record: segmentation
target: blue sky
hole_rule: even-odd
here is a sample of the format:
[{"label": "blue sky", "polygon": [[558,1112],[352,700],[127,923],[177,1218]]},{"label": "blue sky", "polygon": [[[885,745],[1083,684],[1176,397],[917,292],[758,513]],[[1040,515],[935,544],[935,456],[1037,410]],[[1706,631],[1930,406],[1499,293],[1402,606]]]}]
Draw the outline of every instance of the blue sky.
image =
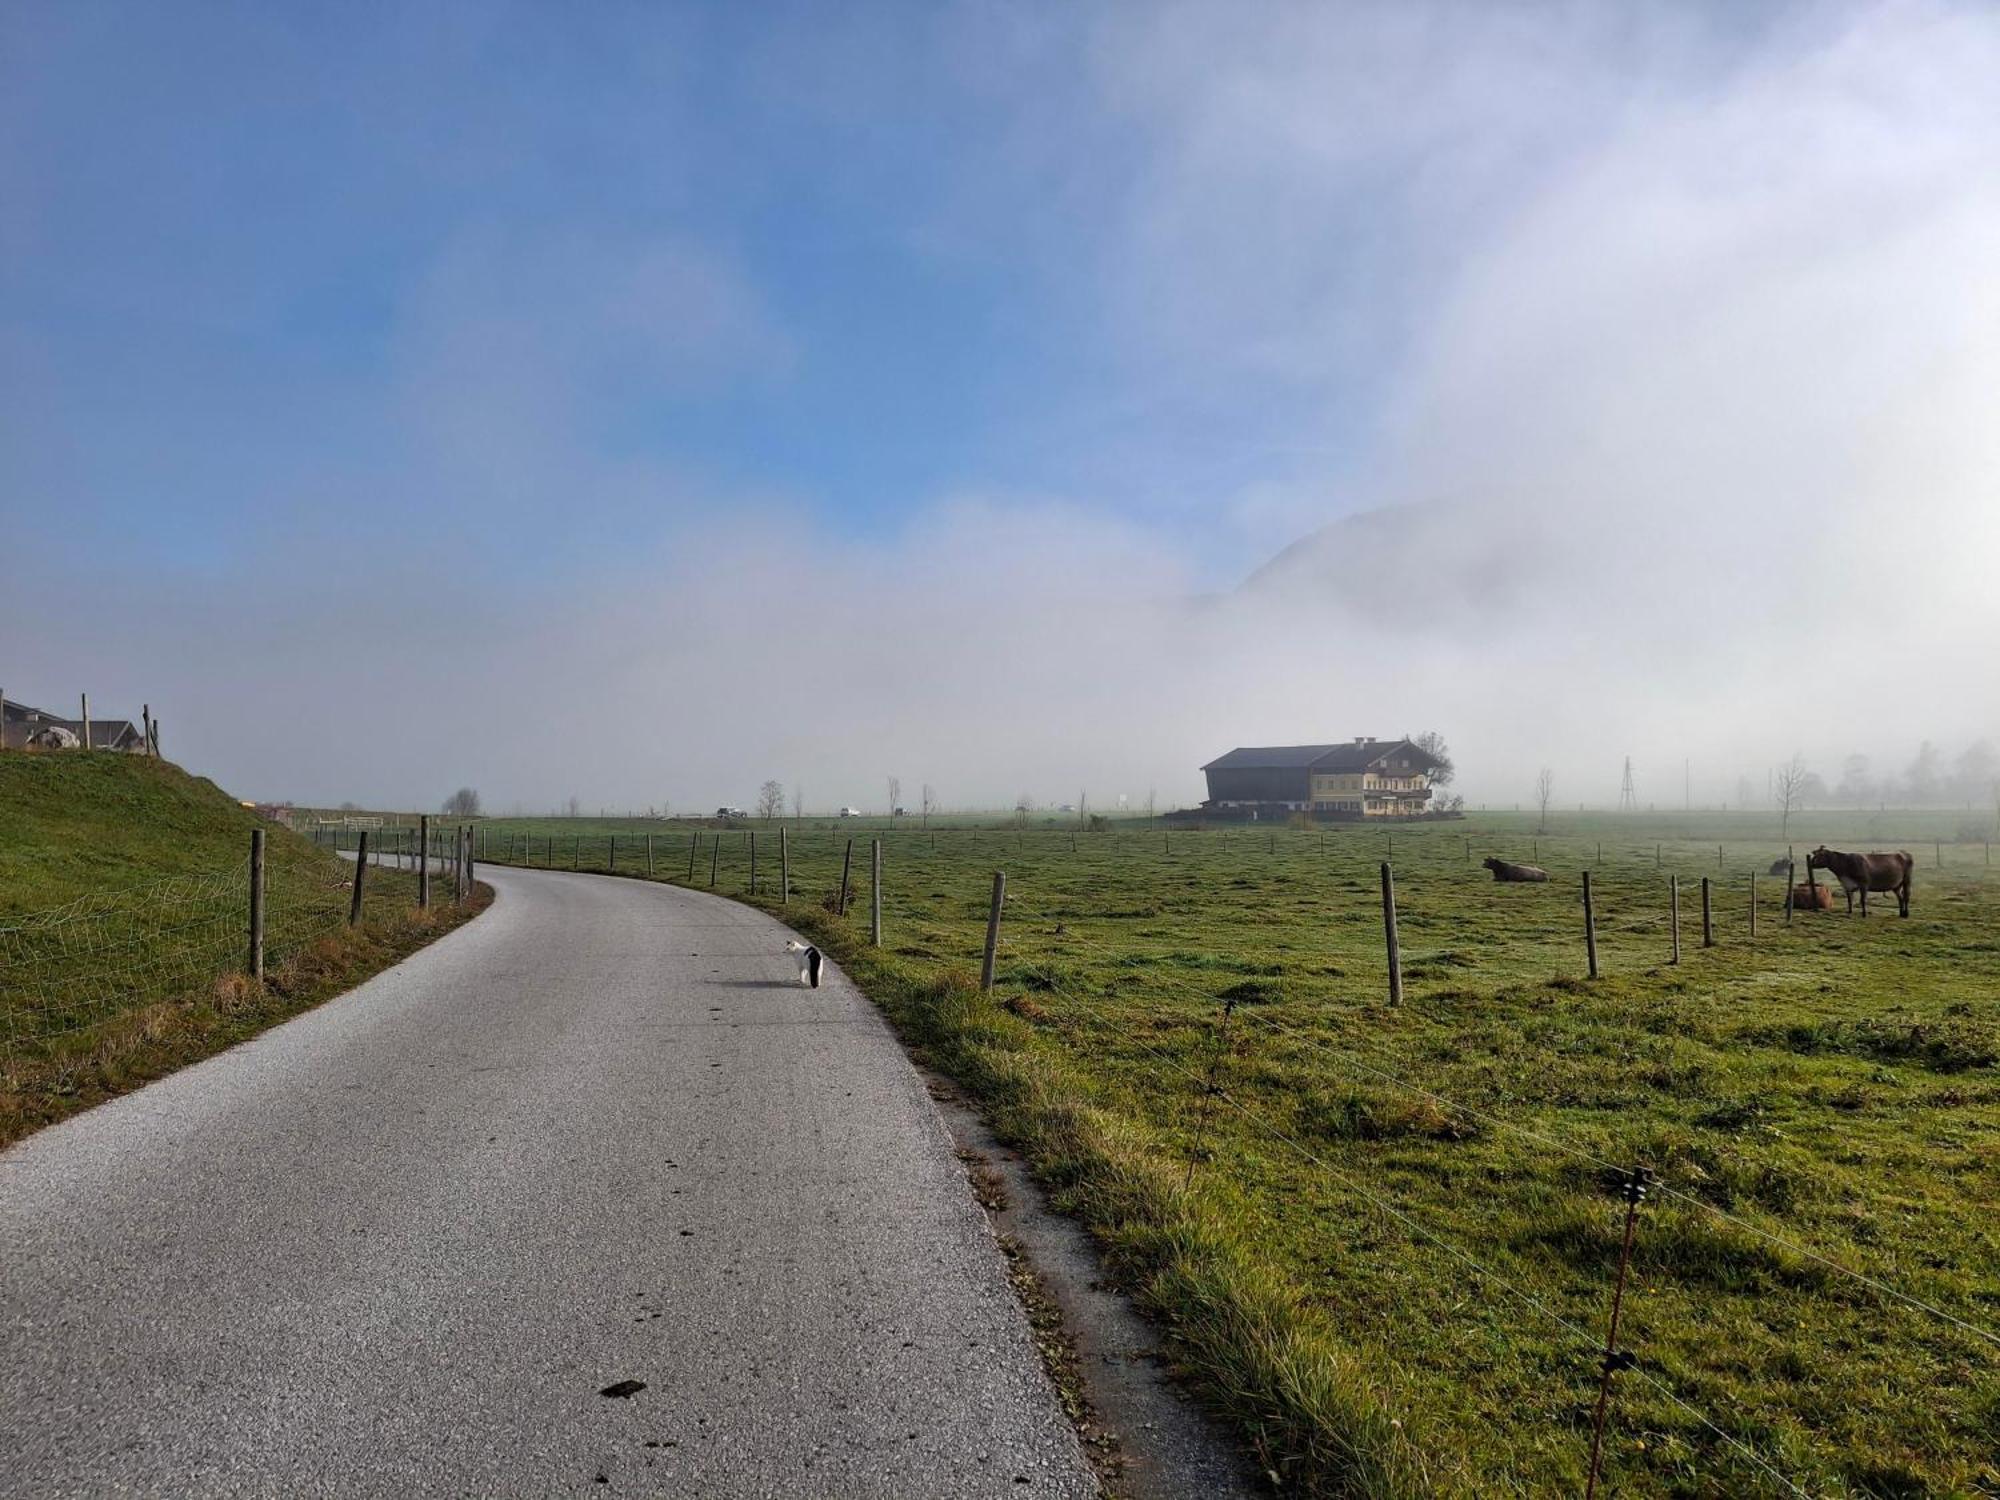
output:
[{"label": "blue sky", "polygon": [[[684,496],[783,495],[849,535],[891,528],[956,487],[1092,495],[1092,504],[1150,512],[1191,463],[1218,489],[1288,468],[1303,383],[1224,365],[1149,373],[1098,292],[1126,228],[1116,186],[1155,165],[1157,146],[1115,116],[1092,82],[1089,28],[1022,12],[895,7],[834,19],[825,7],[196,7],[15,7],[8,16],[5,182],[12,212],[1,284],[10,487],[58,500],[40,539],[57,550],[154,566],[210,566],[253,548],[318,543],[317,498],[339,479],[342,528],[404,541],[425,514],[450,536],[470,518],[493,565],[548,556],[552,528],[585,552],[687,498],[579,500],[529,472],[500,477],[462,451],[489,422],[613,467],[671,469]],[[1348,434],[1320,416],[1311,444],[1322,455]],[[1345,404],[1365,420],[1366,389]]]},{"label": "blue sky", "polygon": [[[1909,709],[1878,749],[1991,731],[2000,705],[1954,652],[1989,633],[2000,268],[2000,19],[1974,4],[1179,4],[1138,5],[9,5],[0,19],[0,685],[17,698],[159,705],[189,760],[251,794],[424,803],[470,781],[500,804],[746,802],[765,774],[859,802],[888,770],[966,801],[1071,796],[1080,784],[1191,798],[1215,745],[1442,727],[1503,801],[1562,743],[1607,794],[1634,743],[1709,765],[1718,787],[1818,736],[1827,760],[1856,747],[1834,704],[1857,683]],[[1399,549],[1332,557],[1315,592],[1251,600],[1237,584],[1287,543],[1354,512],[1416,503]],[[1791,640],[1847,587],[1892,588],[1919,602],[1890,634],[1856,626],[1837,681],[1741,648],[1741,630]],[[356,751],[341,727],[360,702],[401,727]],[[527,693],[540,708],[468,740],[454,730]]]}]

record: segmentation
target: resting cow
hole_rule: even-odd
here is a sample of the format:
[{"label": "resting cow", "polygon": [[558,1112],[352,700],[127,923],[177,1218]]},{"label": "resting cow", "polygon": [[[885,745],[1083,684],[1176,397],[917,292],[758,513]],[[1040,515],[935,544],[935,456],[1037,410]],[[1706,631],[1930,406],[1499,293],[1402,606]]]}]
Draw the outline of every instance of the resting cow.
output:
[{"label": "resting cow", "polygon": [[1536,866],[1506,862],[1494,857],[1488,857],[1483,862],[1485,867],[1492,871],[1496,882],[1511,882],[1530,883],[1547,882],[1549,877],[1546,871]]},{"label": "resting cow", "polygon": [[1870,892],[1894,892],[1898,897],[1900,917],[1909,917],[1914,860],[1908,852],[1882,853],[1855,853],[1830,850],[1821,845],[1810,853],[1807,870],[1826,869],[1836,877],[1846,892],[1848,913],[1853,914],[1855,891],[1861,892],[1861,908],[1864,918],[1867,913],[1867,897]]}]

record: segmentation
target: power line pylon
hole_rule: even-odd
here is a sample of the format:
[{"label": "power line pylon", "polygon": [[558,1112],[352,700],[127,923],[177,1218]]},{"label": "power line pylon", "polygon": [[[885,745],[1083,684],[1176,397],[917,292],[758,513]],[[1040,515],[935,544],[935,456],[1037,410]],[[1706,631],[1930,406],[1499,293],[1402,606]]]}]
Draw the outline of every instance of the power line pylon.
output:
[{"label": "power line pylon", "polygon": [[1620,812],[1637,812],[1636,796],[1631,761],[1629,755],[1624,758],[1623,778],[1621,785],[1619,808]]}]

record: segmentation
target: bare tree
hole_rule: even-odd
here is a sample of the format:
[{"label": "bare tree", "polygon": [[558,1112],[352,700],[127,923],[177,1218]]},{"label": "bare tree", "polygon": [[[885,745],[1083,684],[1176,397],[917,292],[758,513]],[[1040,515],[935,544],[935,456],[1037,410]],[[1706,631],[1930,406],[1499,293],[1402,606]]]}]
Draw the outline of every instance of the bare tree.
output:
[{"label": "bare tree", "polygon": [[567,816],[573,819],[580,816],[580,799],[573,795],[567,800]]},{"label": "bare tree", "polygon": [[1023,792],[1017,798],[1014,810],[1017,826],[1025,827],[1033,810],[1033,799],[1031,793]]},{"label": "bare tree", "polygon": [[1149,823],[1156,821],[1156,789],[1149,788],[1146,799],[1146,813]]},{"label": "bare tree", "polygon": [[1788,836],[1790,815],[1802,808],[1816,778],[1807,770],[1802,752],[1796,754],[1775,772],[1773,798],[1781,810],[1781,837]]},{"label": "bare tree", "polygon": [[793,808],[793,816],[795,823],[803,823],[803,794],[802,787],[795,785],[792,796]]},{"label": "bare tree", "polygon": [[899,777],[890,774],[887,778],[887,785],[890,815],[893,820],[900,810],[901,784]]},{"label": "bare tree", "polygon": [[463,818],[479,816],[480,808],[480,799],[476,790],[468,787],[461,787],[445,800],[442,810],[446,816]]},{"label": "bare tree", "polygon": [[758,791],[757,812],[767,823],[783,813],[784,805],[784,790],[782,784],[773,778],[764,782]]},{"label": "bare tree", "polygon": [[1553,774],[1551,769],[1545,767],[1540,771],[1535,784],[1535,796],[1539,813],[1538,832],[1546,832],[1549,807],[1552,801],[1553,787]]},{"label": "bare tree", "polygon": [[1433,757],[1438,764],[1427,774],[1431,786],[1442,788],[1449,785],[1455,776],[1455,765],[1443,736],[1437,730],[1426,730],[1414,738],[1412,743]]},{"label": "bare tree", "polygon": [[923,827],[927,828],[930,816],[937,811],[937,797],[935,789],[931,784],[925,783],[921,785],[920,804],[923,822]]}]

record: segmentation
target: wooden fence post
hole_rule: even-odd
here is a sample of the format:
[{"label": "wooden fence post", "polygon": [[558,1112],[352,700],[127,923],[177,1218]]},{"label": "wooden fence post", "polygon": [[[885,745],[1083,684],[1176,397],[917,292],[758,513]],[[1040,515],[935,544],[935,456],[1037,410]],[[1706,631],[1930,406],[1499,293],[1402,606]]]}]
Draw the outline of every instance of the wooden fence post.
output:
[{"label": "wooden fence post", "polygon": [[608,869],[610,873],[615,873],[616,867],[616,843],[615,834],[610,834],[608,838]]},{"label": "wooden fence post", "polygon": [[1753,870],[1749,878],[1749,936],[1754,938],[1756,934],[1757,904],[1756,899],[1756,875]]},{"label": "wooden fence post", "polygon": [[1002,871],[996,871],[993,880],[990,911],[983,953],[981,976],[981,990],[989,993],[993,987],[995,960],[1004,899],[1006,877]]},{"label": "wooden fence post", "polygon": [[[81,695],[81,728],[82,732],[81,749],[88,750],[92,748],[91,742],[90,719],[87,692]],[[261,978],[261,962],[258,974]]]},{"label": "wooden fence post", "polygon": [[249,974],[254,979],[260,981],[264,978],[265,896],[265,831],[261,827],[252,829],[249,901]]},{"label": "wooden fence post", "polygon": [[[149,704],[142,704],[142,737],[146,755],[151,755],[151,717]],[[0,705],[4,705],[4,697],[0,694]],[[4,718],[4,713],[0,710],[0,718]]]},{"label": "wooden fence post", "polygon": [[430,904],[430,877],[429,870],[430,840],[428,815],[420,815],[419,820],[417,861],[418,867],[418,903],[420,908],[428,908]]},{"label": "wooden fence post", "polygon": [[1703,937],[1703,948],[1714,947],[1711,895],[1711,877],[1703,876],[1702,881],[1701,893]]},{"label": "wooden fence post", "polygon": [[782,905],[788,905],[790,882],[788,828],[781,826],[780,831],[781,887],[780,899]]},{"label": "wooden fence post", "polygon": [[653,879],[655,874],[654,849],[654,837],[650,833],[645,836],[645,854],[647,879]]},{"label": "wooden fence post", "polygon": [[882,841],[878,838],[871,841],[872,878],[871,883],[871,945],[877,947],[881,946],[882,918]]},{"label": "wooden fence post", "polygon": [[1672,950],[1671,963],[1678,964],[1681,960],[1680,911],[1678,880],[1677,876],[1670,876],[1670,923]]},{"label": "wooden fence post", "polygon": [[1789,849],[1786,865],[1786,887],[1784,903],[1784,921],[1789,926],[1793,919],[1794,897],[1796,866],[1792,853]]},{"label": "wooden fence post", "polygon": [[850,837],[846,842],[837,908],[838,915],[844,916],[847,910],[850,886],[850,874],[854,839]]},{"label": "wooden fence post", "polygon": [[1591,871],[1587,869],[1582,872],[1582,888],[1588,969],[1589,977],[1594,980],[1600,976],[1594,922],[1594,908]]},{"label": "wooden fence post", "polygon": [[1392,869],[1389,862],[1385,861],[1380,864],[1381,895],[1386,947],[1389,987],[1389,1004],[1400,1005],[1403,995],[1395,895]]}]

